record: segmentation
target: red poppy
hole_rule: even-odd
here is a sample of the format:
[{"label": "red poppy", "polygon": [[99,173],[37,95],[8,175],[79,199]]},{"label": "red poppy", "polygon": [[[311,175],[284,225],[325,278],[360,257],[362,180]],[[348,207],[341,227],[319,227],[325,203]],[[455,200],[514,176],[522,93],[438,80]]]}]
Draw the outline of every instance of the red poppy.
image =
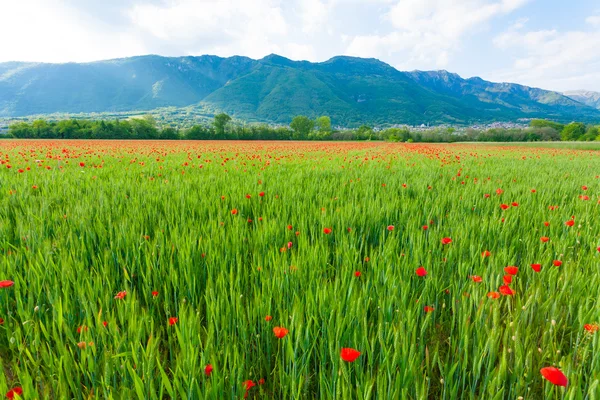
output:
[{"label": "red poppy", "polygon": [[352,230],[352,228],[348,227],[347,230],[347,232],[351,232]]},{"label": "red poppy", "polygon": [[178,322],[178,318],[176,317],[170,317],[168,321],[170,326],[174,325]]},{"label": "red poppy", "polygon": [[582,190],[587,191],[588,189],[588,187],[586,186],[582,186]]},{"label": "red poppy", "polygon": [[213,366],[210,364],[206,365],[206,366],[204,371],[206,376],[209,378],[213,370]]},{"label": "red poppy", "polygon": [[512,296],[514,293],[507,284],[502,286],[500,286],[499,291],[502,295],[508,296]]},{"label": "red poppy", "polygon": [[79,326],[76,330],[77,333],[80,334],[83,332],[87,332],[88,331],[88,327],[83,325],[81,326]]},{"label": "red poppy", "polygon": [[540,240],[544,243],[548,242],[549,241],[549,237],[541,237]]},{"label": "red poppy", "polygon": [[531,268],[536,272],[540,272],[541,270],[541,264],[531,264]]},{"label": "red poppy", "polygon": [[417,276],[422,277],[426,276],[428,274],[425,268],[421,266],[422,267],[417,268],[415,272]]},{"label": "red poppy", "polygon": [[477,283],[481,283],[482,282],[482,278],[479,276],[471,276],[470,278],[473,282]]},{"label": "red poppy", "polygon": [[260,192],[259,195],[260,197],[264,197],[265,193],[266,192]]},{"label": "red poppy", "polygon": [[361,354],[360,352],[352,348],[342,348],[341,351],[340,355],[343,360],[347,362],[354,362]]},{"label": "red poppy", "polygon": [[444,237],[446,238],[442,238],[441,242],[444,246],[445,245],[452,243],[452,239],[448,237]]},{"label": "red poppy", "polygon": [[281,339],[286,336],[289,332],[289,330],[285,328],[281,327],[275,327],[274,326],[273,331],[275,335],[278,339]]},{"label": "red poppy", "polygon": [[80,167],[84,167],[85,165],[85,163],[83,162],[81,162],[79,163]]},{"label": "red poppy", "polygon": [[246,194],[245,198],[246,197],[248,199],[252,198],[251,197],[251,195],[250,194]]},{"label": "red poppy", "polygon": [[551,383],[557,386],[561,386],[566,387],[568,384],[568,380],[564,373],[558,369],[554,367],[545,367],[540,370],[541,375]]},{"label": "red poppy", "polygon": [[504,268],[504,271],[508,274],[513,275],[517,275],[518,271],[518,267],[514,266],[508,266]]},{"label": "red poppy", "polygon": [[293,242],[288,242],[287,247],[289,249],[291,249],[293,246]]},{"label": "red poppy", "polygon": [[506,204],[501,204],[500,206],[502,210],[508,210],[506,209],[510,208],[510,206]]},{"label": "red poppy", "polygon": [[4,281],[0,281],[0,289],[5,288],[12,287],[14,284],[14,282],[10,280],[2,280]]},{"label": "red poppy", "polygon": [[503,190],[499,188],[499,189],[496,190],[496,194],[499,195],[500,195],[504,192]]},{"label": "red poppy", "polygon": [[4,323],[4,319],[2,318],[0,318],[0,325],[3,325]]},{"label": "red poppy", "polygon": [[107,321],[103,321],[102,324],[105,328],[108,326],[108,322]]},{"label": "red poppy", "polygon": [[561,266],[563,262],[559,260],[554,260],[553,263],[554,266],[559,267]]},{"label": "red poppy", "polygon": [[600,328],[597,324],[585,324],[584,327],[585,330],[592,334],[598,331]]},{"label": "red poppy", "polygon": [[503,278],[503,280],[504,284],[508,285],[512,283],[512,275],[505,275]]},{"label": "red poppy", "polygon": [[389,231],[393,231],[395,227],[393,225],[389,225],[388,227],[387,225],[387,230]]},{"label": "red poppy", "polygon": [[234,215],[238,214],[238,210],[236,209],[232,209],[231,212],[232,215]]},{"label": "red poppy", "polygon": [[484,194],[484,198],[490,198],[490,194]]},{"label": "red poppy", "polygon": [[263,385],[265,383],[265,379],[264,378],[260,378],[258,382],[259,385]]},{"label": "red poppy", "polygon": [[570,227],[574,226],[575,222],[572,218],[571,220],[566,221],[565,224],[566,226]]},{"label": "red poppy", "polygon": [[501,295],[497,292],[489,292],[487,295],[488,298],[493,299],[498,299],[500,296]]},{"label": "red poppy", "polygon": [[427,230],[428,230],[428,226],[427,225],[423,225],[422,228],[424,231]]},{"label": "red poppy", "polygon": [[487,250],[486,250],[482,252],[482,257],[489,257],[491,256],[491,252]]},{"label": "red poppy", "polygon": [[514,207],[518,207],[519,205],[520,204],[516,202],[512,202],[511,205]]},{"label": "red poppy", "polygon": [[23,392],[23,391],[21,387],[16,387],[12,389],[6,394],[6,397],[9,399],[14,399],[15,395],[22,396]]},{"label": "red poppy", "polygon": [[127,294],[127,292],[125,291],[120,291],[122,292],[118,292],[115,296],[114,299],[120,299],[120,300],[124,299]]},{"label": "red poppy", "polygon": [[424,312],[427,313],[433,312],[435,310],[434,307],[430,306],[425,306],[424,308]]},{"label": "red poppy", "polygon": [[598,248],[597,246],[597,251],[600,252],[600,245]]},{"label": "red poppy", "polygon": [[353,274],[357,277],[360,277],[361,276],[361,272],[359,271],[357,271]]},{"label": "red poppy", "polygon": [[550,224],[549,222],[544,222],[544,224],[547,228]]},{"label": "red poppy", "polygon": [[536,193],[536,189],[531,189],[531,193]]},{"label": "red poppy", "polygon": [[248,396],[249,390],[253,387],[257,385],[253,382],[254,381],[248,380],[244,382],[243,383],[243,384],[245,388],[245,393],[244,398],[247,398]]},{"label": "red poppy", "polygon": [[268,315],[266,316],[265,317],[265,321],[269,322],[270,321],[272,320],[272,316]]},{"label": "red poppy", "polygon": [[159,294],[159,292],[157,291],[152,291],[152,293],[151,293],[153,297],[157,297]]},{"label": "red poppy", "polygon": [[323,231],[323,233],[328,235],[329,234],[332,232],[332,229],[328,228],[324,228]]},{"label": "red poppy", "polygon": [[293,226],[292,225],[288,225],[287,228],[288,230],[292,230],[293,228]]}]

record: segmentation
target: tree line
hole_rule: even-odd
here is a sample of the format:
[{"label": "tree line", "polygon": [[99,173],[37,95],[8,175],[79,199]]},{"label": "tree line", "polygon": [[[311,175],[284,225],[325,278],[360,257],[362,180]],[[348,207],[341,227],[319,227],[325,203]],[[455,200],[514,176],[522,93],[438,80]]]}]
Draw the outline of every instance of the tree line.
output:
[{"label": "tree line", "polygon": [[325,115],[314,120],[304,116],[296,116],[289,126],[251,125],[234,124],[229,114],[216,114],[211,124],[197,125],[187,129],[178,129],[170,127],[159,127],[153,117],[149,115],[142,118],[133,118],[125,120],[85,120],[73,119],[56,121],[36,120],[32,122],[17,122],[9,126],[8,137],[36,139],[137,139],[160,140],[289,140],[379,140],[395,142],[457,142],[468,141],[491,142],[566,141],[587,141],[600,140],[600,127],[576,122],[564,124],[546,120],[535,119],[525,128],[458,129],[451,127],[439,127],[427,129],[410,129],[406,127],[395,127],[384,129],[376,129],[366,125],[350,130],[339,130],[333,129],[330,118]]}]

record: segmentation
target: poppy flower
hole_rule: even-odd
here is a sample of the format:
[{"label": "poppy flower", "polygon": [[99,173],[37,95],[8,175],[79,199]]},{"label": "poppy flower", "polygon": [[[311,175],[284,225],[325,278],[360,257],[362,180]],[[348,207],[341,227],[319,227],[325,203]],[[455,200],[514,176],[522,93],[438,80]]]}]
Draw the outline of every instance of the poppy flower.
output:
[{"label": "poppy flower", "polygon": [[118,292],[115,296],[114,299],[119,299],[121,300],[125,298],[127,294],[127,292],[125,291],[120,291],[122,292]]},{"label": "poppy flower", "polygon": [[3,325],[4,323],[4,319],[2,318],[0,318],[0,325]]},{"label": "poppy flower", "polygon": [[248,380],[244,382],[243,383],[243,384],[245,388],[245,393],[244,398],[247,398],[249,393],[249,390],[253,387],[257,385],[253,382],[254,381]]},{"label": "poppy flower", "polygon": [[246,194],[245,198],[246,197],[248,199],[252,198],[251,197],[251,195],[250,194]]},{"label": "poppy flower", "polygon": [[265,193],[266,192],[260,192],[259,195],[260,197],[264,197]]},{"label": "poppy flower", "polygon": [[545,367],[540,370],[541,375],[551,383],[557,386],[561,386],[566,387],[568,384],[568,380],[564,373],[558,369],[554,367]]},{"label": "poppy flower", "polygon": [[328,228],[324,228],[323,231],[323,233],[328,235],[329,234],[332,232],[332,229]]},{"label": "poppy flower", "polygon": [[87,332],[88,331],[88,327],[83,325],[81,326],[79,326],[76,330],[77,333],[80,334],[83,332]]},{"label": "poppy flower", "polygon": [[433,312],[435,310],[434,307],[430,306],[425,306],[424,308],[424,312],[427,313]]},{"label": "poppy flower", "polygon": [[487,295],[488,298],[493,299],[498,299],[500,296],[501,295],[497,292],[489,292]]},{"label": "poppy flower", "polygon": [[292,230],[293,228],[293,226],[292,225],[288,225],[287,228],[288,230]]},{"label": "poppy flower", "polygon": [[519,205],[520,204],[516,202],[512,202],[511,205],[514,207],[518,207]]},{"label": "poppy flower", "polygon": [[265,379],[264,378],[260,378],[258,382],[259,385],[263,385],[265,383]]},{"label": "poppy flower", "polygon": [[361,354],[360,352],[352,348],[342,348],[341,351],[340,356],[344,361],[349,362],[354,362]]},{"label": "poppy flower", "polygon": [[107,321],[103,321],[102,323],[103,327],[107,328],[106,327],[108,326],[108,322]]},{"label": "poppy flower", "polygon": [[232,209],[231,212],[232,215],[234,215],[238,214],[238,210],[236,209]]},{"label": "poppy flower", "polygon": [[360,277],[361,276],[361,272],[359,271],[357,271],[353,274],[357,277]]},{"label": "poppy flower", "polygon": [[506,209],[510,208],[510,206],[506,204],[501,204],[500,207],[503,210],[508,210]]},{"label": "poppy flower", "polygon": [[512,275],[506,275],[503,277],[503,281],[505,285],[508,285],[512,283]]},{"label": "poppy flower", "polygon": [[597,251],[600,252],[600,245],[598,248],[597,246]]},{"label": "poppy flower", "polygon": [[549,241],[549,237],[541,237],[540,240],[544,243],[548,242]]},{"label": "poppy flower", "polygon": [[470,278],[473,282],[477,283],[481,283],[482,282],[482,278],[479,276],[471,276]]},{"label": "poppy flower", "polygon": [[0,281],[0,289],[5,288],[12,287],[14,284],[14,282],[10,280],[2,280],[4,281]]},{"label": "poppy flower", "polygon": [[445,245],[452,243],[452,239],[448,237],[444,237],[446,238],[442,238],[441,242],[444,246]]},{"label": "poppy flower", "polygon": [[273,331],[275,335],[278,339],[281,339],[286,336],[289,332],[289,330],[285,328],[281,327],[275,327],[274,326]]},{"label": "poppy flower", "polygon": [[531,268],[536,272],[540,272],[541,270],[541,264],[531,264]]},{"label": "poppy flower", "polygon": [[518,271],[518,267],[514,266],[508,266],[504,268],[504,271],[508,274],[513,275],[517,275]]},{"label": "poppy flower", "polygon": [[496,190],[496,194],[499,195],[500,195],[504,192],[503,190],[499,188],[499,189]]},{"label": "poppy flower", "polygon": [[571,220],[566,221],[565,224],[566,226],[570,227],[574,226],[575,222],[572,218]]},{"label": "poppy flower", "polygon": [[422,228],[424,231],[428,230],[428,226],[427,225],[423,225]]},{"label": "poppy flower", "polygon": [[22,396],[23,392],[23,391],[21,387],[16,387],[7,392],[6,397],[9,399],[14,399],[15,395]]},{"label": "poppy flower", "polygon": [[178,318],[176,317],[170,317],[168,321],[170,326],[173,326],[174,325],[178,322]]},{"label": "poppy flower", "polygon": [[546,221],[545,223],[544,221],[544,224],[547,228],[550,224],[550,223]]},{"label": "poppy flower", "polygon": [[351,232],[352,230],[352,228],[348,227],[347,230],[347,232]]},{"label": "poppy flower", "polygon": [[154,291],[151,293],[153,297],[157,297],[159,294],[159,292],[158,291]]},{"label": "poppy flower", "polygon": [[586,186],[582,186],[582,190],[587,191],[588,189],[588,187]]},{"label": "poppy flower", "polygon": [[270,321],[272,320],[272,316],[268,315],[266,316],[265,317],[265,321],[269,322]]},{"label": "poppy flower", "polygon": [[490,198],[490,194],[484,194],[484,198]]},{"label": "poppy flower", "polygon": [[600,328],[597,324],[585,324],[584,327],[585,330],[592,334],[598,331]]},{"label": "poppy flower", "polygon": [[554,266],[559,267],[562,265],[562,261],[558,260],[554,260],[553,263]]},{"label": "poppy flower", "polygon": [[81,167],[85,167],[85,163],[84,162],[80,162],[79,165]]},{"label": "poppy flower", "polygon": [[288,242],[287,247],[289,249],[291,249],[293,246],[293,242]]},{"label": "poppy flower", "polygon": [[508,296],[512,296],[514,293],[507,284],[502,286],[500,286],[499,291],[502,295]]},{"label": "poppy flower", "polygon": [[487,250],[486,250],[482,252],[482,257],[489,257],[491,256],[491,252]]},{"label": "poppy flower", "polygon": [[204,371],[206,376],[209,378],[213,370],[213,366],[210,364],[206,365],[206,366]]},{"label": "poppy flower", "polygon": [[387,230],[389,231],[393,231],[395,227],[393,225],[389,225],[388,227],[387,225]]},{"label": "poppy flower", "polygon": [[428,274],[425,268],[421,266],[422,267],[417,268],[415,272],[417,276],[422,277],[426,276]]}]

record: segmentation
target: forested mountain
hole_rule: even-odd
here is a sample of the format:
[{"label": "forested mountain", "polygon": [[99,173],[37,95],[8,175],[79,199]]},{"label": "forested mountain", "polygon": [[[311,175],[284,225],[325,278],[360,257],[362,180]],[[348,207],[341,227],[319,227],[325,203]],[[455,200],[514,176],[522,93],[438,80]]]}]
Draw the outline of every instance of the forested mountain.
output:
[{"label": "forested mountain", "polygon": [[558,93],[514,84],[488,82],[478,78],[465,79],[445,71],[421,72],[401,72],[378,60],[347,57],[336,57],[321,63],[294,61],[273,54],[257,61],[246,57],[223,58],[215,56],[165,57],[151,55],[79,64],[11,63],[0,63],[0,117],[15,117],[37,114],[107,112],[150,110],[163,107],[196,107],[209,110],[227,112],[239,120],[289,123],[295,115],[329,115],[335,125],[355,126],[361,124],[431,124],[448,123],[465,124],[496,121],[508,121],[523,118],[548,118],[566,122],[573,120],[600,121],[600,110],[596,109]]}]

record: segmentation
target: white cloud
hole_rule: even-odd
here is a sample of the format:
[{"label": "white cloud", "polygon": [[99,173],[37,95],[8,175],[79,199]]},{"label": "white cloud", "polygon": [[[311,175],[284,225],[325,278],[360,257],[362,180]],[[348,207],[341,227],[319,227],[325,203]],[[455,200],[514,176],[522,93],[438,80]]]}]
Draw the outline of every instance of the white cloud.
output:
[{"label": "white cloud", "polygon": [[8,1],[3,0],[0,4],[0,13],[3,17],[0,26],[0,56],[5,60],[58,62],[73,61],[90,61],[105,58],[122,57],[144,53],[144,48],[141,42],[127,29],[117,31],[112,27],[108,27],[97,21],[90,21],[87,16],[57,0],[30,0]]},{"label": "white cloud", "polygon": [[597,50],[600,46],[600,29],[589,31],[576,30],[572,31],[545,30],[531,31],[524,31],[520,29],[510,29],[495,38],[493,42],[500,49],[506,51],[513,60],[512,68],[497,71],[487,76],[493,80],[514,81],[533,86],[542,87],[560,91],[579,89],[600,90],[600,54]]},{"label": "white cloud", "polygon": [[600,26],[600,15],[594,15],[596,16],[591,16],[586,19],[586,22],[591,25]]},{"label": "white cloud", "polygon": [[450,62],[452,54],[460,48],[462,39],[468,34],[483,28],[494,17],[507,14],[524,5],[529,0],[400,0],[395,3],[383,18],[393,26],[393,31],[387,34],[355,36],[348,47],[348,53],[357,55],[366,53],[375,57],[389,56],[399,53],[404,53],[404,62],[400,63],[399,68],[429,68],[433,66],[444,67]]}]

